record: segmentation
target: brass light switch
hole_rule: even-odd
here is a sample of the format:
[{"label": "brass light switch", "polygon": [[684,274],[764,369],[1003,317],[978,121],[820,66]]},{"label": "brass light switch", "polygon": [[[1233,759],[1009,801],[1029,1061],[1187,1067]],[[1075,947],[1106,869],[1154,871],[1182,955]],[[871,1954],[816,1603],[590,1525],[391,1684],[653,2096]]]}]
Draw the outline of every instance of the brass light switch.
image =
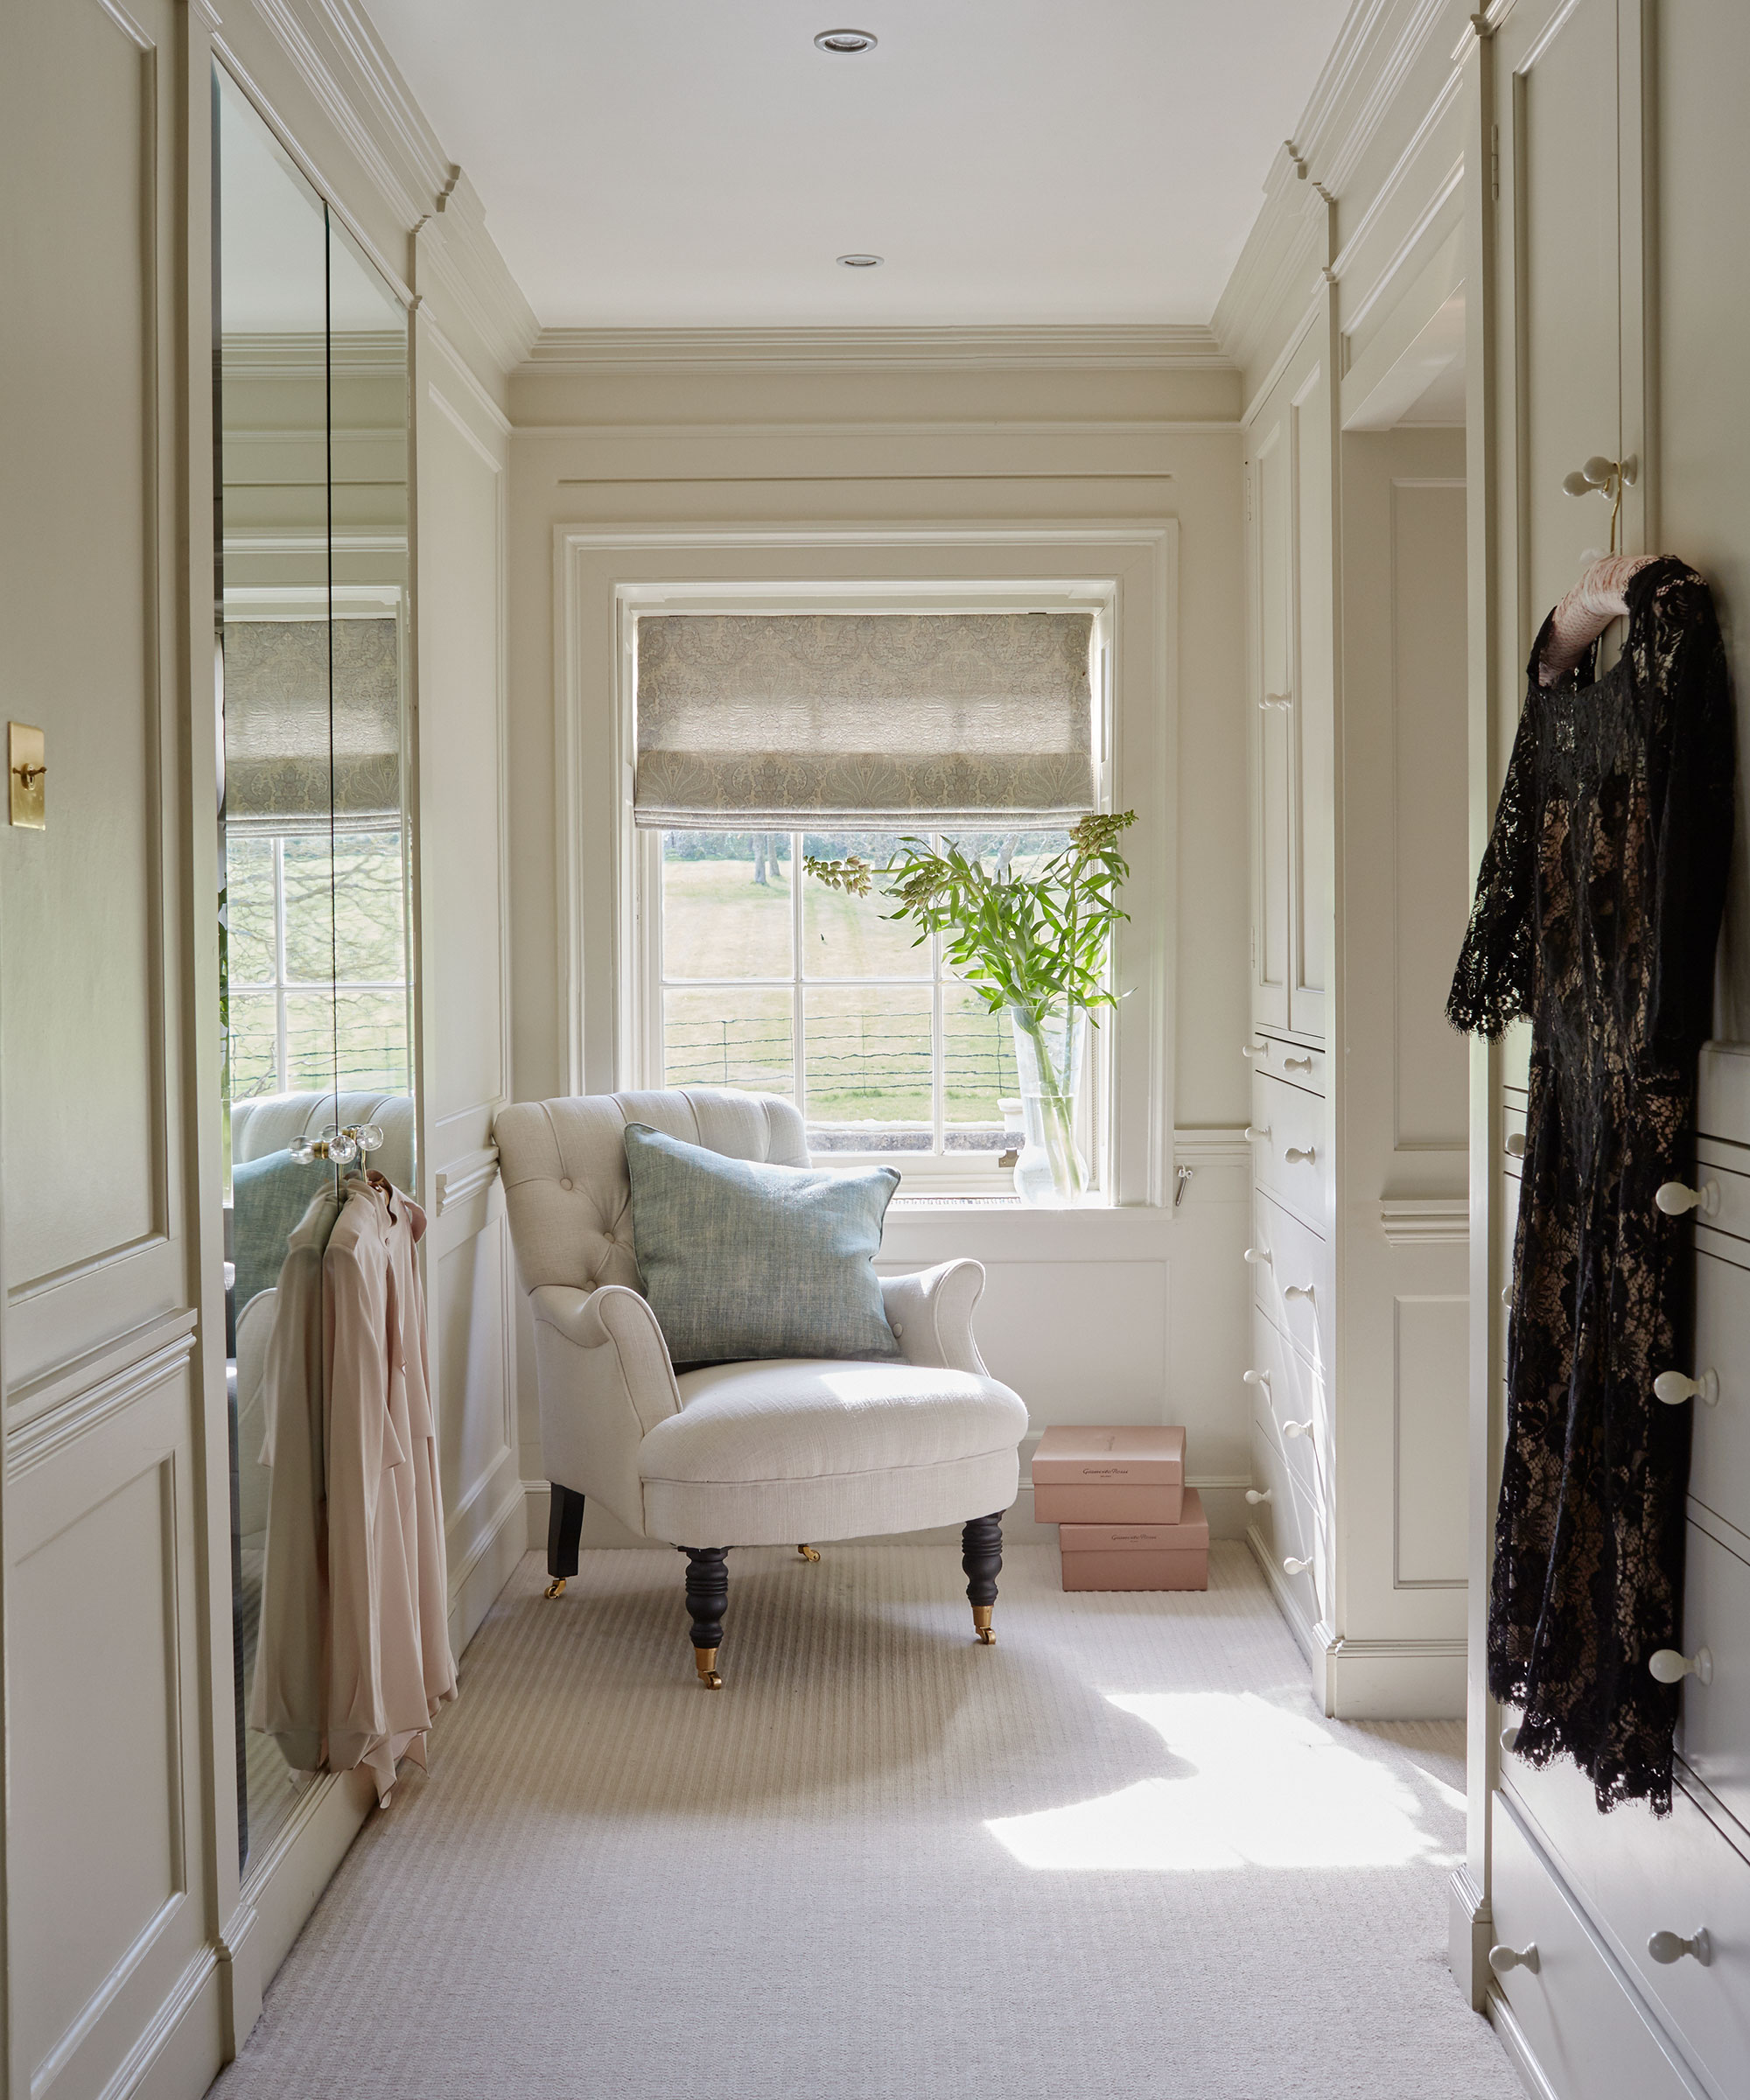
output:
[{"label": "brass light switch", "polygon": [[12,826],[46,830],[45,738],[42,728],[11,721],[8,725],[9,820]]}]

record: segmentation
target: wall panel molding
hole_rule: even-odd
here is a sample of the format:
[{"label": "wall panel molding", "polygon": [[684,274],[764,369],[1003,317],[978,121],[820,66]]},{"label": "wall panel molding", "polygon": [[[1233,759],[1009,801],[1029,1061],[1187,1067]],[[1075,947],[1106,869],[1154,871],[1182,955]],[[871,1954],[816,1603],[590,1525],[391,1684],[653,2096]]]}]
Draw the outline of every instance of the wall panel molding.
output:
[{"label": "wall panel molding", "polygon": [[1104,326],[996,326],[908,328],[542,328],[528,347],[521,370],[531,374],[662,368],[725,373],[751,368],[912,371],[1098,369],[1143,371],[1228,368],[1229,361],[1213,328],[1197,325],[1108,325]]}]

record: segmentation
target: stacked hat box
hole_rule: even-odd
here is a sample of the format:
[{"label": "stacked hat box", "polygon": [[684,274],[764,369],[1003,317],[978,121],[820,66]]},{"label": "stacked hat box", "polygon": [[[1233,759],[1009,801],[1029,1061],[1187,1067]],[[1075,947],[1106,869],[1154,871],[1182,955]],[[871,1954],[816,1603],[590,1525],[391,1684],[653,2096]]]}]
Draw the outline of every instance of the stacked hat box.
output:
[{"label": "stacked hat box", "polygon": [[1203,1590],[1208,1588],[1208,1527],[1196,1491],[1184,1485],[1185,1434],[1182,1427],[1070,1425],[1048,1428],[1042,1436],[1032,1465],[1035,1521],[1059,1524],[1063,1590]]}]

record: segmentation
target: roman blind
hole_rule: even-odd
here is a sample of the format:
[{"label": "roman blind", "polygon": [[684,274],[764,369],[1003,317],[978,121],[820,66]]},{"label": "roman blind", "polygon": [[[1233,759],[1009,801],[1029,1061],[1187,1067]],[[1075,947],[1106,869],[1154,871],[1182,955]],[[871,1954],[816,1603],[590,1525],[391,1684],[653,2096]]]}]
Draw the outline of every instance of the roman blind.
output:
[{"label": "roman blind", "polygon": [[398,820],[402,804],[399,639],[394,619],[300,620],[227,620],[223,636],[227,823],[234,826],[287,832],[326,829],[331,817],[353,825]]},{"label": "roman blind", "polygon": [[865,822],[888,828],[1002,821],[1056,825],[1095,808],[1090,672],[1091,612],[915,614],[645,614],[636,623],[634,821],[645,828],[780,828]]}]

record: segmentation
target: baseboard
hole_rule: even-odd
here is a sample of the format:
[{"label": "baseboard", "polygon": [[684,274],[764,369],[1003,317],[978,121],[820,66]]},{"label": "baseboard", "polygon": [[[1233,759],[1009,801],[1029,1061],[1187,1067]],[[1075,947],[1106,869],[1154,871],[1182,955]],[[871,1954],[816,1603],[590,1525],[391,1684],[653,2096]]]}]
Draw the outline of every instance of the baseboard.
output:
[{"label": "baseboard", "polygon": [[1245,1542],[1264,1574],[1276,1602],[1306,1659],[1321,1698],[1325,1684],[1326,1655],[1326,1642],[1308,1619],[1285,1579],[1281,1567],[1254,1524],[1248,1524],[1244,1533]]},{"label": "baseboard", "polygon": [[1488,1897],[1465,1865],[1451,1876],[1448,1889],[1448,1959],[1456,1983],[1473,2011],[1482,2012],[1493,1979],[1487,1958],[1493,1936],[1492,1909]]},{"label": "baseboard", "polygon": [[526,1550],[525,1484],[513,1476],[485,1529],[464,1560],[451,1568],[449,1629],[452,1654],[460,1656]]},{"label": "baseboard", "polygon": [[376,1801],[374,1781],[368,1768],[320,1775],[311,1781],[288,1820],[245,1879],[244,1898],[256,1914],[248,1933],[262,1992],[265,1990]]},{"label": "baseboard", "polygon": [[1524,2032],[1502,1992],[1492,1982],[1486,1992],[1482,2009],[1531,2100],[1563,2100],[1545,2076]]},{"label": "baseboard", "polygon": [[215,1951],[208,1945],[192,1958],[163,2006],[102,2090],[102,2100],[187,2100],[206,2091],[223,2062],[219,1964]]},{"label": "baseboard", "polygon": [[1326,1658],[1326,1712],[1334,1718],[1361,1720],[1425,1720],[1462,1718],[1466,1712],[1467,1648],[1464,1640],[1360,1640],[1339,1637],[1328,1642]]}]

